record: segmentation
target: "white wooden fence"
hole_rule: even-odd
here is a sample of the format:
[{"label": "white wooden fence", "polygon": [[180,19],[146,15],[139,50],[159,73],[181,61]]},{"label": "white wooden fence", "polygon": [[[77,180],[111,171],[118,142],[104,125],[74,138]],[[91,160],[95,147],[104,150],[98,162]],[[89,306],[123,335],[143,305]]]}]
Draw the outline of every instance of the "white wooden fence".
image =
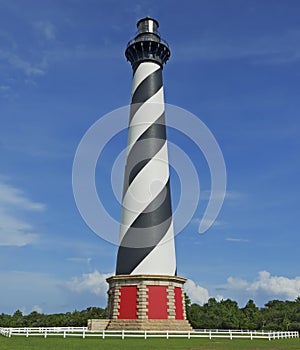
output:
[{"label": "white wooden fence", "polygon": [[36,328],[0,328],[0,334],[7,337],[18,336],[41,336],[45,338],[52,336],[61,336],[64,338],[72,336],[85,338],[88,337],[100,337],[104,339],[110,337],[118,337],[122,339],[130,337],[139,337],[145,339],[155,337],[159,337],[168,339],[177,337],[188,338],[207,338],[211,339],[216,338],[227,338],[231,339],[240,338],[253,339],[257,338],[270,340],[274,339],[291,338],[299,338],[299,332],[295,331],[270,331],[230,330],[205,330],[207,329],[188,331],[136,331],[124,330],[116,331],[112,330],[94,331],[87,330],[87,327],[57,327],[43,328],[40,327]]}]

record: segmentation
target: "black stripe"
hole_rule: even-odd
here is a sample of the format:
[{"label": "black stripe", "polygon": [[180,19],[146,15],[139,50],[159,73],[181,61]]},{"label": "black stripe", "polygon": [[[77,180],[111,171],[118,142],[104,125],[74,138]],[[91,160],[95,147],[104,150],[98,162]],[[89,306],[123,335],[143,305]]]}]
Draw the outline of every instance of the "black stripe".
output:
[{"label": "black stripe", "polygon": [[137,175],[152,158],[151,156],[150,158],[144,159],[135,165],[130,172],[128,178],[128,188],[132,182]]},{"label": "black stripe", "polygon": [[131,226],[137,228],[144,228],[153,227],[158,225],[162,223],[172,216],[171,204],[170,193],[170,185],[169,180],[161,191],[157,196],[136,219]]},{"label": "black stripe", "polygon": [[[124,236],[118,250],[116,274],[131,274],[134,269],[139,265],[160,242],[167,232],[172,222],[171,210],[170,189],[169,180],[164,188],[156,198],[138,217],[127,231]],[[164,195],[164,199],[162,205],[158,206],[157,203]]]},{"label": "black stripe", "polygon": [[125,234],[120,244],[120,246],[135,248],[143,248],[157,245],[158,243],[166,233],[171,223],[172,219],[169,180],[162,190],[157,196],[136,219],[128,229]]},{"label": "black stripe", "polygon": [[137,175],[142,169],[158,152],[164,145],[166,141],[165,116],[164,118],[164,112],[138,139],[133,146],[128,154],[125,169],[124,183],[123,192],[123,198],[125,195],[127,190],[131,183]]},{"label": "black stripe", "polygon": [[[117,258],[117,263],[116,274],[130,274],[150,253],[157,245],[167,232],[172,222],[171,216],[167,221],[158,226],[144,229],[139,229],[131,227],[126,235],[128,235],[127,238],[122,241],[122,245],[119,246]],[[141,235],[143,235],[144,245],[141,244]],[[157,238],[154,241],[154,236]]]},{"label": "black stripe", "polygon": [[150,253],[153,248],[154,247],[142,248],[131,248],[120,246],[118,251],[117,258],[116,275],[128,274],[128,275],[132,273],[132,272],[139,263]]},{"label": "black stripe", "polygon": [[166,136],[165,119],[165,112],[163,112],[158,119],[157,118],[146,131],[139,137],[138,141],[149,138],[153,138],[166,140]]},{"label": "black stripe", "polygon": [[134,115],[141,105],[158,92],[158,91],[162,86],[162,70],[161,68],[152,73],[139,84],[134,93],[131,100],[130,117],[130,121]]},{"label": "black stripe", "polygon": [[133,94],[131,102],[132,104],[139,103],[143,103],[146,101],[158,91],[162,86],[162,70],[158,69],[146,77],[138,86]]},{"label": "black stripe", "polygon": [[135,249],[140,249],[151,248],[151,251],[158,244],[165,235],[170,227],[172,220],[171,216],[164,222],[156,226],[146,228],[142,229],[138,228],[130,227],[123,238],[122,243],[121,241],[120,247]]}]

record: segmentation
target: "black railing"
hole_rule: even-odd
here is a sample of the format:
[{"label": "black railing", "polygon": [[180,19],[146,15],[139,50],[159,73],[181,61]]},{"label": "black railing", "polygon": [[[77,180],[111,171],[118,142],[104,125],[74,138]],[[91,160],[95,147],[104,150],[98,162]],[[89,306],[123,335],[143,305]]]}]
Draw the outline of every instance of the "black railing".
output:
[{"label": "black railing", "polygon": [[128,47],[133,44],[137,42],[145,41],[149,41],[158,42],[164,45],[169,48],[169,46],[167,42],[154,34],[143,34],[139,36],[138,36],[131,40],[127,43],[127,47]]}]

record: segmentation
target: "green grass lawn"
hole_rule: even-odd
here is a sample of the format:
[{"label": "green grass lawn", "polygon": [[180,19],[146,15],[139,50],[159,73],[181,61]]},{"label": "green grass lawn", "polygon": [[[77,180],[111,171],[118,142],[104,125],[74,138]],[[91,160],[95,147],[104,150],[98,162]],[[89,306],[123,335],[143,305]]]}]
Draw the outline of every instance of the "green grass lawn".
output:
[{"label": "green grass lawn", "polygon": [[291,349],[296,350],[300,350],[300,339],[282,339],[269,341],[262,339],[249,340],[247,339],[215,339],[211,340],[207,339],[184,339],[180,338],[174,339],[164,339],[156,338],[148,339],[132,338],[123,340],[114,338],[113,339],[89,338],[84,339],[80,338],[68,338],[64,339],[60,337],[50,337],[46,339],[39,337],[18,337],[6,338],[0,336],[0,350],[90,350],[120,350],[118,349],[127,350],[141,349],[144,350],[167,350],[171,349],[180,350],[253,350],[267,349],[274,350],[286,350]]}]

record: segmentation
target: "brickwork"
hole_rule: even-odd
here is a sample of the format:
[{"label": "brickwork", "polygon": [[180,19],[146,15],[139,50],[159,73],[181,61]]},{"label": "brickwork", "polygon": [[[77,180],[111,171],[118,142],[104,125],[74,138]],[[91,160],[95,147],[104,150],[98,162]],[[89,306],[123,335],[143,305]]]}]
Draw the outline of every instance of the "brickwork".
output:
[{"label": "brickwork", "polygon": [[167,293],[168,303],[167,301],[168,309],[168,319],[175,319],[175,306],[174,291],[174,287],[173,283],[170,282],[167,289]]},{"label": "brickwork", "polygon": [[138,319],[140,319],[144,320],[148,318],[147,314],[148,308],[148,292],[147,285],[143,282],[145,281],[141,281],[138,285],[138,297],[137,302],[138,300],[138,307],[137,305],[138,310],[137,315],[138,315]]},{"label": "brickwork", "polygon": [[119,315],[120,299],[120,286],[114,286],[110,288],[109,287],[108,296],[108,313],[107,317],[110,319],[118,319]]}]

